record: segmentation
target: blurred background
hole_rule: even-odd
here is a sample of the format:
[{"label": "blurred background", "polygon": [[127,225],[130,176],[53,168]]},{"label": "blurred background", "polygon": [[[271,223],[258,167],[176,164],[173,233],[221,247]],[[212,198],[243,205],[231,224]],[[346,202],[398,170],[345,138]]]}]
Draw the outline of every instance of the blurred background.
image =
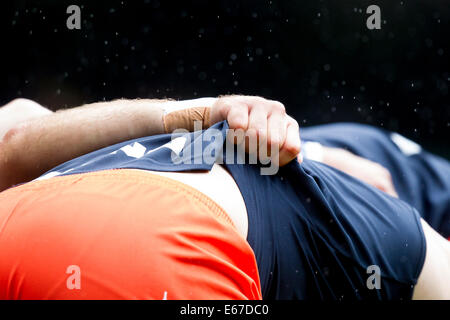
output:
[{"label": "blurred background", "polygon": [[[414,1],[314,0],[292,1],[243,0],[189,1],[139,0],[107,1],[19,1],[3,1],[0,5],[1,68],[0,103],[4,104],[17,97],[32,99],[54,110],[76,106],[91,102],[121,98],[163,98],[186,99],[224,94],[239,94],[258,95],[281,101],[302,126],[341,121],[350,121],[371,124],[399,132],[423,144],[427,149],[450,159],[450,95],[450,5],[446,0]],[[367,6],[375,4],[381,8],[382,30],[367,30]],[[81,30],[67,30],[67,7],[74,4],[81,7]]]}]

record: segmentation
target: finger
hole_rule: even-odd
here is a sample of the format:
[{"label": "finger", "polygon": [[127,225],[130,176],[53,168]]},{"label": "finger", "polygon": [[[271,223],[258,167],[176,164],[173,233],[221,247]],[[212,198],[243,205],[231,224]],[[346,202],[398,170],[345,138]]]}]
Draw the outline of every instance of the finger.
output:
[{"label": "finger", "polygon": [[234,134],[234,144],[241,144],[244,139],[244,132],[248,129],[249,113],[248,106],[245,104],[239,102],[235,102],[228,112],[227,119],[230,129],[232,129]]},{"label": "finger", "polygon": [[231,98],[223,97],[225,98],[219,98],[213,105],[211,109],[210,116],[210,122],[212,123],[216,123],[227,119],[229,111],[231,110],[233,105],[234,105],[235,101]]},{"label": "finger", "polygon": [[278,151],[279,151],[284,142],[286,138],[287,124],[287,120],[285,115],[281,112],[273,112],[269,115],[268,122],[268,139],[267,139],[269,150],[273,148]]},{"label": "finger", "polygon": [[284,143],[280,150],[279,157],[279,165],[282,166],[288,163],[299,155],[301,148],[301,144],[298,125],[296,122],[289,122],[286,133],[286,138]]},{"label": "finger", "polygon": [[237,102],[233,104],[233,105],[229,110],[226,119],[228,122],[230,128],[233,129],[240,129],[247,130],[248,126],[249,116],[249,110],[247,105]]},{"label": "finger", "polygon": [[258,141],[258,146],[267,141],[267,130],[268,112],[266,108],[256,106],[252,106],[249,116],[248,125],[247,131],[255,131],[250,134],[256,134]]}]

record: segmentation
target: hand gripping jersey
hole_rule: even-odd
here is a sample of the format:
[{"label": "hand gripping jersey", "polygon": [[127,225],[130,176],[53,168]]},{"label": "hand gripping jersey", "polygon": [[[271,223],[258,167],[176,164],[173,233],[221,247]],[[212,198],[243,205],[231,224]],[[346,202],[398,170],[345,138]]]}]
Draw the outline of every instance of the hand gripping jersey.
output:
[{"label": "hand gripping jersey", "polygon": [[74,175],[120,169],[134,169],[164,171],[208,170],[212,168],[214,161],[222,161],[236,181],[243,196],[248,211],[249,227],[247,240],[253,250],[257,263],[262,294],[264,299],[318,299],[327,300],[392,299],[410,299],[424,262],[426,246],[418,212],[411,206],[324,164],[306,160],[300,165],[296,160],[283,167],[274,175],[261,175],[261,164],[242,164],[237,153],[232,152],[224,142],[228,126],[226,122],[221,122],[204,131],[174,135],[160,135],[132,140],[99,150],[60,165],[38,179],[43,180],[58,176]]}]

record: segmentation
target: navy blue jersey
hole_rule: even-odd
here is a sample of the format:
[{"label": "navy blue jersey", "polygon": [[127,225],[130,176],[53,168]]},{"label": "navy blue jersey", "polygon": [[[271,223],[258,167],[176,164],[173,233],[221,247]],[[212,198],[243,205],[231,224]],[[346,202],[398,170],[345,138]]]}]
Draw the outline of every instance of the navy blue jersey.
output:
[{"label": "navy blue jersey", "polygon": [[339,124],[324,125],[301,129],[301,136],[303,140],[313,140],[326,146],[342,148],[362,157],[379,163],[390,171],[396,191],[401,199],[415,207],[426,221],[445,238],[450,237],[450,162],[424,150],[417,144],[395,133],[382,129],[360,124],[338,123]]},{"label": "navy blue jersey", "polygon": [[[223,142],[228,126],[226,122],[221,122],[202,132],[179,134],[174,139],[169,135],[160,135],[132,140],[105,148],[67,162],[46,173],[41,179],[64,175],[111,169],[123,169],[127,168],[162,171],[211,170],[214,161],[223,161],[237,183],[246,204],[249,222],[248,241],[254,251],[258,265],[263,297],[267,299],[334,299],[345,300],[368,299],[410,299],[419,274],[423,266],[426,246],[418,212],[411,206],[326,165],[306,160],[300,165],[296,160],[281,168],[276,175],[261,175],[260,165],[238,164],[236,152],[233,157],[227,157],[231,152]],[[221,136],[211,134],[212,130],[219,130]],[[195,147],[203,153],[192,152]],[[210,157],[205,161],[205,155]]]}]

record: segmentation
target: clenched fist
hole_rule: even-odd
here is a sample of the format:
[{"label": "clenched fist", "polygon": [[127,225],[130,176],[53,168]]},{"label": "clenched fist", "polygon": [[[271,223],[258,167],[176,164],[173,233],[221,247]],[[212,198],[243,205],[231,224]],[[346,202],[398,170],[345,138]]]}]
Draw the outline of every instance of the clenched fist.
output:
[{"label": "clenched fist", "polygon": [[[210,122],[215,123],[227,119],[230,129],[237,130],[241,129],[244,134],[236,137],[235,144],[241,144],[245,141],[245,147],[247,152],[257,152],[262,149],[267,151],[267,157],[277,160],[280,166],[282,166],[288,163],[299,155],[301,148],[299,132],[299,126],[296,120],[286,114],[285,106],[278,101],[268,100],[261,97],[249,96],[225,96],[217,99],[210,109]],[[251,141],[256,141],[256,146],[252,145]],[[302,159],[300,156],[299,160],[301,163]],[[261,155],[261,151],[257,154]]]}]

